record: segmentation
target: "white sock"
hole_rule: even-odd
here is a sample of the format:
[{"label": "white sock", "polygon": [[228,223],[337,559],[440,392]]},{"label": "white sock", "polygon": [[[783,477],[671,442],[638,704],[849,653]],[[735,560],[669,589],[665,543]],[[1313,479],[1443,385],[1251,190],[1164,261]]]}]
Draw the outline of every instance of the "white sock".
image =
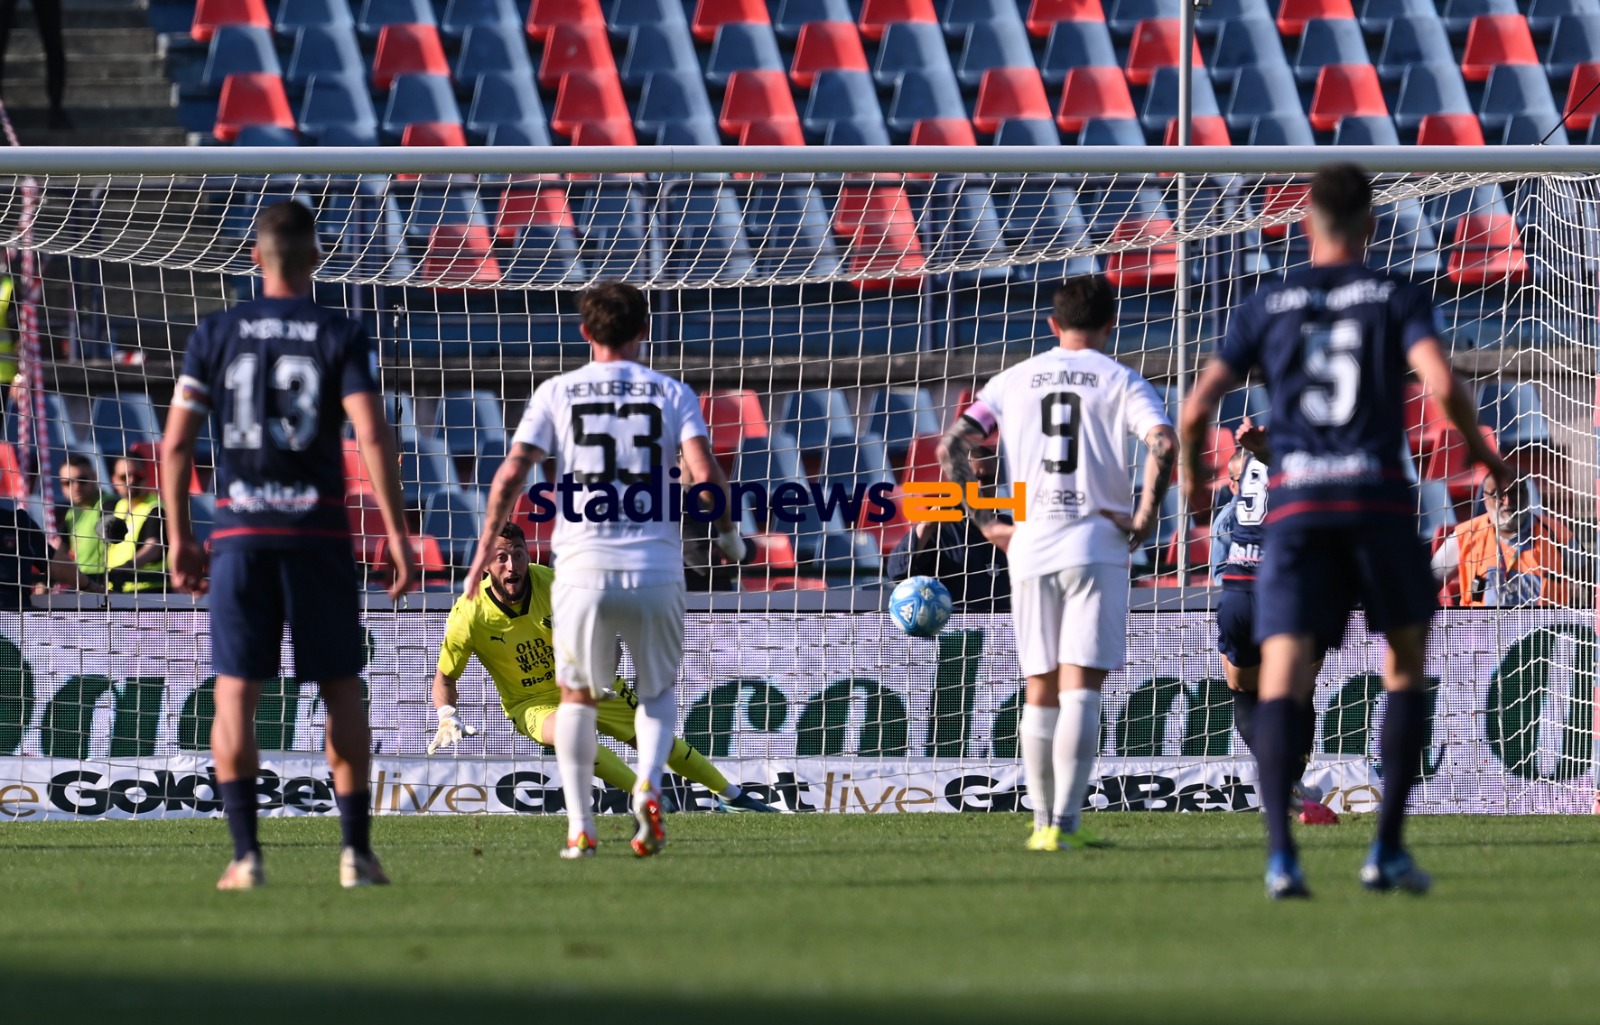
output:
[{"label": "white sock", "polygon": [[598,745],[596,728],[597,710],[594,706],[564,702],[557,709],[554,728],[554,743],[569,820],[569,839],[573,839],[586,830],[592,839],[595,834],[592,806],[595,757]]},{"label": "white sock", "polygon": [[737,800],[744,792],[741,787],[730,782],[727,788],[720,792],[720,796],[725,799],[730,801]]},{"label": "white sock", "polygon": [[673,745],[676,727],[677,709],[676,690],[669,687],[664,693],[648,699],[641,698],[635,713],[636,743],[638,755],[637,775],[640,784],[648,783],[658,794],[661,790],[662,775]]},{"label": "white sock", "polygon": [[1035,829],[1046,828],[1051,824],[1054,809],[1055,771],[1052,763],[1053,741],[1057,731],[1058,708],[1024,704],[1019,724],[1019,738],[1023,759],[1028,796],[1033,807]]},{"label": "white sock", "polygon": [[1097,691],[1085,689],[1061,693],[1061,718],[1056,730],[1054,748],[1054,772],[1060,785],[1057,791],[1054,808],[1056,824],[1065,832],[1076,832],[1099,749],[1101,696]]}]

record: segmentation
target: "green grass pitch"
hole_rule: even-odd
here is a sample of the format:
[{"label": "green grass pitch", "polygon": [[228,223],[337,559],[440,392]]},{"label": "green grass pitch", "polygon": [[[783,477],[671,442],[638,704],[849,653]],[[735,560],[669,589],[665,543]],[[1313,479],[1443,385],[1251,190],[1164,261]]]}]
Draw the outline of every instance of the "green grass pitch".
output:
[{"label": "green grass pitch", "polygon": [[601,819],[601,856],[575,865],[555,858],[565,822],[550,816],[378,820],[374,837],[396,886],[347,893],[337,887],[334,820],[265,820],[270,887],[255,893],[219,894],[211,888],[227,856],[221,821],[4,825],[0,830],[0,1012],[7,1023],[219,1021],[222,1025],[429,1022],[839,1023],[1029,1023],[1594,1022],[1600,1015],[1600,972],[1594,967],[1600,818],[1437,817],[1413,821],[1411,842],[1438,885],[1427,899],[1365,894],[1354,878],[1372,831],[1370,818],[1301,833],[1314,901],[1274,906],[1261,896],[1261,825],[1256,815],[1100,815],[1093,823],[1118,849],[1050,855],[1023,852],[1024,818],[1000,815],[674,816],[665,854],[642,862],[627,852],[622,818]]}]

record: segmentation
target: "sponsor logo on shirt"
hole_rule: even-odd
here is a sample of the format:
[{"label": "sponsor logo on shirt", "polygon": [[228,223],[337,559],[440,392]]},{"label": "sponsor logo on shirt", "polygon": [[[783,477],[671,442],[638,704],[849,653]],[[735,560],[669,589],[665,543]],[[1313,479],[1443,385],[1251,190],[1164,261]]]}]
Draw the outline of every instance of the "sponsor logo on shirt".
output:
[{"label": "sponsor logo on shirt", "polygon": [[315,486],[307,484],[281,484],[271,483],[257,487],[236,479],[229,487],[228,497],[230,510],[235,513],[254,513],[265,512],[288,513],[305,513],[318,505],[320,496]]}]

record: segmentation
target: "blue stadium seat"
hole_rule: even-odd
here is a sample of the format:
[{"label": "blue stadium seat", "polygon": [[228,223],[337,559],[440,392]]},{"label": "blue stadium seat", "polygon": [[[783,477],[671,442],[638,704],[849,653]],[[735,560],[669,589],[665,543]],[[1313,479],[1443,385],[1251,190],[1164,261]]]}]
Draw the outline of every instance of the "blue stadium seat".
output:
[{"label": "blue stadium seat", "polygon": [[715,128],[715,117],[701,75],[690,72],[656,72],[647,78],[642,89],[634,120],[636,128],[641,135],[656,135],[667,125],[691,122],[702,122]]},{"label": "blue stadium seat", "polygon": [[[489,489],[507,453],[507,443],[504,434],[497,434],[484,437],[472,466],[472,487],[481,494]],[[542,467],[535,467],[532,478],[535,482],[544,480]]]},{"label": "blue stadium seat", "polygon": [[409,74],[398,76],[393,82],[381,127],[385,133],[397,139],[403,134],[406,125],[421,122],[462,123],[462,117],[449,79],[442,75]]},{"label": "blue stadium seat", "polygon": [[[385,414],[389,422],[393,426],[402,445],[407,444],[424,433],[419,430],[414,398],[410,393],[402,392],[383,391],[382,398]],[[430,440],[433,435],[429,432]]]},{"label": "blue stadium seat", "polygon": [[461,46],[453,67],[453,76],[457,89],[466,94],[476,92],[477,80],[487,74],[507,74],[533,80],[534,73],[520,26],[486,25],[469,26],[462,37]]},{"label": "blue stadium seat", "polygon": [[1379,77],[1388,83],[1398,83],[1409,66],[1420,64],[1434,64],[1447,65],[1456,63],[1454,51],[1441,21],[1436,17],[1399,17],[1389,21],[1377,62]]},{"label": "blue stadium seat", "polygon": [[1291,114],[1303,117],[1295,78],[1290,68],[1286,65],[1245,66],[1239,69],[1226,113],[1226,117],[1231,131],[1248,132],[1258,119],[1271,115]]},{"label": "blue stadium seat", "polygon": [[131,392],[122,394],[96,397],[91,404],[91,426],[94,444],[104,453],[113,458],[125,455],[130,445],[143,441],[154,442],[161,438],[161,429],[153,403],[146,393]]},{"label": "blue stadium seat", "polygon": [[461,490],[454,463],[443,442],[435,438],[415,434],[408,444],[402,433],[399,455],[399,470],[402,498],[409,508],[423,508],[432,496],[445,492]]},{"label": "blue stadium seat", "polygon": [[291,95],[302,95],[311,78],[315,76],[343,76],[364,84],[367,71],[353,27],[310,25],[299,30],[285,77],[285,86]]},{"label": "blue stadium seat", "polygon": [[833,437],[822,454],[818,475],[824,483],[841,483],[847,488],[859,487],[864,490],[880,483],[894,484],[895,479],[891,469],[888,449],[884,437],[870,432],[854,438]]},{"label": "blue stadium seat", "polygon": [[677,0],[614,0],[606,17],[608,28],[614,38],[630,38],[634,29],[646,25],[671,25],[688,29],[688,23],[683,5]]},{"label": "blue stadium seat", "polygon": [[946,34],[953,40],[963,40],[970,25],[1013,21],[1023,25],[1022,9],[1015,0],[944,0],[940,3],[939,20]]},{"label": "blue stadium seat", "polygon": [[465,126],[470,137],[487,140],[494,134],[497,144],[508,145],[513,134],[518,139],[542,140],[515,144],[534,145],[550,145],[550,136],[545,112],[531,76],[512,72],[498,72],[481,75],[478,79]]},{"label": "blue stadium seat", "polygon": [[772,27],[763,23],[726,23],[719,28],[706,65],[705,80],[715,86],[724,87],[733,72],[744,70],[766,70],[785,71],[786,67]]},{"label": "blue stadium seat", "polygon": [[1070,69],[1082,66],[1120,66],[1110,33],[1103,23],[1079,21],[1058,21],[1052,28],[1040,66],[1041,75],[1047,84],[1061,85]]},{"label": "blue stadium seat", "polygon": [[1246,19],[1226,22],[1220,28],[1207,66],[1217,84],[1232,83],[1241,68],[1256,65],[1289,67],[1275,22],[1268,19]]},{"label": "blue stadium seat", "polygon": [[1114,3],[1103,3],[1107,24],[1112,33],[1123,40],[1131,37],[1139,21],[1150,19],[1179,19],[1183,17],[1182,0],[1115,0]]},{"label": "blue stadium seat", "polygon": [[767,437],[743,437],[735,454],[731,479],[742,482],[766,483],[771,487],[780,482],[791,481],[804,482],[807,477],[801,461],[798,444],[793,435],[775,428]]},{"label": "blue stadium seat", "polygon": [[848,0],[781,0],[773,17],[774,28],[778,35],[789,40],[795,39],[804,25],[813,22],[853,22],[857,20]]},{"label": "blue stadium seat", "polygon": [[[1002,261],[1007,254],[998,209],[987,180],[976,175],[938,181],[929,197],[924,223],[936,242],[932,256],[934,262],[941,264]],[[1006,278],[1010,272],[1004,267],[992,267],[976,273],[979,278]]]},{"label": "blue stadium seat", "polygon": [[1554,125],[1562,119],[1553,96],[1543,67],[1538,65],[1502,65],[1492,69],[1486,84],[1478,113],[1486,134],[1500,134],[1511,117],[1524,114],[1544,117],[1547,124]]},{"label": "blue stadium seat", "polygon": [[1482,385],[1478,395],[1480,422],[1493,430],[1502,451],[1525,446],[1552,444],[1552,435],[1537,387],[1531,383],[1500,380]]},{"label": "blue stadium seat", "polygon": [[1383,116],[1352,116],[1341,119],[1335,131],[1334,138],[1334,145],[1365,145],[1396,146],[1400,145],[1399,135],[1391,119]]},{"label": "blue stadium seat", "polygon": [[1371,62],[1359,23],[1350,19],[1312,19],[1306,23],[1294,63],[1296,77],[1302,85],[1310,86],[1315,84],[1323,66],[1331,64],[1367,64]]},{"label": "blue stadium seat", "polygon": [[1103,119],[1098,118],[1088,120],[1078,135],[1078,144],[1093,146],[1142,146],[1147,144],[1144,130],[1139,121],[1132,119]]},{"label": "blue stadium seat", "polygon": [[943,71],[917,71],[906,72],[896,86],[887,117],[888,126],[892,131],[908,137],[918,121],[931,118],[967,118],[967,112],[959,86],[954,76]]},{"label": "blue stadium seat", "polygon": [[436,24],[436,17],[430,0],[364,0],[356,26],[362,36],[374,39],[379,35],[384,25],[397,23]]},{"label": "blue stadium seat", "polygon": [[1377,266],[1385,267],[1395,273],[1428,280],[1441,271],[1438,236],[1429,221],[1421,201],[1412,197],[1395,203],[1385,204],[1375,209],[1374,228],[1369,250]]},{"label": "blue stadium seat", "polygon": [[[1178,116],[1178,95],[1182,71],[1180,67],[1170,66],[1157,68],[1147,89],[1145,102],[1141,115],[1141,121],[1146,132],[1158,137],[1165,132],[1169,120]],[[1192,68],[1191,104],[1193,117],[1219,116],[1221,112],[1209,76],[1202,67]]]},{"label": "blue stadium seat", "polygon": [[753,256],[743,225],[737,194],[728,184],[712,179],[697,178],[667,184],[658,206],[658,216],[666,252],[666,272],[676,278],[694,282],[729,281],[747,276],[754,266]]},{"label": "blue stadium seat", "polygon": [[659,264],[659,245],[651,235],[648,195],[652,195],[642,183],[623,181],[600,181],[581,195],[574,213],[584,259],[595,277],[635,280],[653,275]]},{"label": "blue stadium seat", "polygon": [[898,458],[906,452],[914,438],[938,435],[941,431],[940,419],[931,395],[926,388],[890,388],[873,391],[870,401],[867,428],[870,433],[882,437],[892,458]]},{"label": "blue stadium seat", "polygon": [[212,37],[207,58],[201,78],[201,88],[204,95],[213,96],[219,93],[227,76],[235,73],[264,72],[281,75],[282,71],[270,31],[261,27],[238,25],[225,25],[218,28]]},{"label": "blue stadium seat", "polygon": [[449,0],[439,24],[440,34],[448,39],[461,39],[472,27],[486,27],[491,26],[518,31],[523,30],[523,20],[512,0]]},{"label": "blue stadium seat", "polygon": [[1280,145],[1309,147],[1316,144],[1315,135],[1309,122],[1298,110],[1258,116],[1249,127],[1248,145],[1260,146]]},{"label": "blue stadium seat", "polygon": [[354,33],[355,23],[348,0],[281,0],[275,21],[275,32],[281,36],[294,36],[301,28],[312,26],[342,28]]},{"label": "blue stadium seat", "polygon": [[435,418],[439,434],[451,454],[457,456],[475,455],[482,439],[493,434],[503,434],[505,430],[504,416],[500,400],[494,393],[483,390],[447,391],[437,405]]},{"label": "blue stadium seat", "polygon": [[1569,80],[1575,65],[1600,59],[1600,13],[1564,16],[1556,22],[1546,56],[1545,68],[1551,78],[1561,81]]},{"label": "blue stadium seat", "polygon": [[1452,64],[1413,65],[1402,76],[1400,88],[1393,112],[1395,122],[1402,131],[1415,132],[1424,116],[1435,113],[1473,113],[1458,65]]},{"label": "blue stadium seat", "polygon": [[[502,281],[508,284],[535,285],[552,285],[573,283],[587,279],[587,273],[575,232],[569,227],[553,225],[528,225],[518,231],[508,252],[500,258]],[[492,138],[491,144],[500,137],[496,133]]]},{"label": "blue stadium seat", "polygon": [[1471,214],[1507,214],[1511,212],[1503,190],[1499,184],[1488,184],[1466,189],[1460,189],[1437,195],[1424,201],[1424,212],[1429,221],[1436,226],[1439,237],[1447,241],[1453,239],[1457,223],[1461,217]]},{"label": "blue stadium seat", "polygon": [[234,141],[234,146],[245,147],[276,147],[301,145],[296,130],[275,125],[249,125],[241,127]]},{"label": "blue stadium seat", "polygon": [[1365,0],[1359,18],[1363,31],[1372,36],[1381,36],[1393,20],[1401,18],[1418,18],[1441,21],[1434,0]]},{"label": "blue stadium seat", "polygon": [[799,181],[765,181],[752,187],[745,204],[745,218],[747,234],[756,248],[757,274],[787,277],[803,274],[826,275],[839,268],[840,258],[832,236],[829,212],[820,192],[811,184]]},{"label": "blue stadium seat", "polygon": [[1558,119],[1539,114],[1515,114],[1506,120],[1499,142],[1506,145],[1568,145],[1570,141],[1568,132]]},{"label": "blue stadium seat", "polygon": [[1059,145],[1061,141],[1059,133],[1053,120],[1035,119],[1006,120],[1000,124],[992,144],[1009,146],[1022,145]]},{"label": "blue stadium seat", "polygon": [[1034,67],[1035,62],[1026,29],[1021,22],[1002,22],[975,24],[969,27],[956,67],[957,78],[964,89],[975,89],[980,85],[985,71],[995,67]]},{"label": "blue stadium seat", "polygon": [[837,439],[851,440],[857,435],[857,429],[845,393],[832,389],[814,389],[784,394],[775,405],[779,412],[772,422],[772,427],[793,438],[800,453],[820,453]]},{"label": "blue stadium seat", "polygon": [[869,73],[860,71],[827,70],[817,74],[802,116],[802,122],[807,132],[827,142],[826,135],[834,125],[842,123],[884,126],[887,133],[873,80]]},{"label": "blue stadium seat", "polygon": [[1197,34],[1205,39],[1217,34],[1228,24],[1245,20],[1274,19],[1276,11],[1266,0],[1213,0],[1208,4],[1197,9],[1195,22]]},{"label": "blue stadium seat", "polygon": [[1560,19],[1572,16],[1600,15],[1600,0],[1531,0],[1526,9],[1526,17],[1531,31],[1537,36],[1550,34],[1554,32]]},{"label": "blue stadium seat", "polygon": [[694,119],[685,121],[673,121],[663,123],[656,129],[653,140],[656,145],[671,146],[722,145],[722,139],[716,120],[706,119]]},{"label": "blue stadium seat", "polygon": [[378,121],[368,90],[363,82],[341,75],[319,75],[308,81],[299,115],[298,127],[303,136],[318,145],[378,145]]},{"label": "blue stadium seat", "polygon": [[701,67],[688,26],[667,23],[659,25],[643,24],[633,30],[622,66],[621,77],[625,85],[635,88],[641,87],[649,75],[661,71],[677,71],[701,73]]},{"label": "blue stadium seat", "polygon": [[829,578],[847,582],[854,586],[863,586],[874,582],[882,575],[883,560],[878,546],[871,537],[856,530],[828,527],[822,532],[820,549],[817,558],[823,572]]},{"label": "blue stadium seat", "polygon": [[887,146],[893,143],[886,124],[881,118],[875,122],[869,119],[861,120],[837,121],[827,123],[826,130],[817,141],[822,145],[833,146],[851,146],[856,145],[879,146]]},{"label": "blue stadium seat", "polygon": [[432,493],[426,500],[421,524],[422,534],[438,539],[441,549],[452,566],[460,568],[470,565],[481,533],[485,514],[484,499],[477,490],[445,490]]},{"label": "blue stadium seat", "polygon": [[1517,0],[1446,0],[1441,14],[1446,30],[1454,41],[1464,41],[1472,20],[1476,17],[1483,15],[1505,14],[1514,15],[1520,13]]},{"label": "blue stadium seat", "polygon": [[915,70],[947,70],[953,77],[954,68],[946,42],[938,26],[925,23],[903,22],[889,25],[880,43],[873,73],[875,80],[880,87],[888,88],[894,86],[905,72]]}]

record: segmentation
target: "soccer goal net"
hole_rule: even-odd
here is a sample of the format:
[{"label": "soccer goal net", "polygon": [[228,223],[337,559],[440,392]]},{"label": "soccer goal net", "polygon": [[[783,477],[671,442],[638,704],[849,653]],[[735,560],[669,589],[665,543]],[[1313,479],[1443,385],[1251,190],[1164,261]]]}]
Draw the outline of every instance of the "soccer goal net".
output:
[{"label": "soccer goal net", "polygon": [[[363,320],[378,343],[409,521],[423,562],[423,588],[393,609],[382,593],[382,524],[354,440],[346,442],[347,502],[357,556],[367,572],[375,802],[383,812],[559,811],[555,758],[514,730],[477,663],[461,678],[461,711],[482,732],[444,755],[422,756],[434,726],[430,689],[445,619],[483,521],[484,496],[533,387],[586,361],[576,299],[594,281],[618,278],[646,289],[653,309],[646,363],[693,385],[729,478],[793,498],[740,508],[751,559],[725,565],[704,525],[684,520],[684,555],[691,596],[681,683],[682,735],[728,774],[789,809],[843,812],[1006,810],[1024,807],[1017,747],[1021,689],[1004,564],[980,537],[907,518],[906,485],[939,480],[938,436],[992,374],[1057,343],[1046,324],[1055,287],[1069,274],[1104,273],[1121,299],[1110,353],[1152,381],[1174,415],[1187,383],[1254,288],[1308,263],[1305,173],[1329,151],[1216,156],[1183,177],[1083,153],[862,151],[823,171],[798,172],[792,155],[728,154],[688,170],[671,150],[588,163],[582,150],[454,157],[390,150],[351,158],[188,152],[205,173],[159,173],[98,161],[0,181],[0,231],[9,257],[0,376],[9,379],[0,481],[21,526],[1,539],[0,657],[0,819],[213,814],[219,807],[207,756],[212,687],[204,601],[163,593],[159,572],[125,573],[160,536],[152,457],[188,336],[198,318],[256,294],[251,223],[263,205],[296,198],[315,210],[324,252],[314,296]],[[1593,174],[1539,172],[1535,157],[1502,171],[1454,172],[1442,153],[1427,174],[1387,157],[1368,262],[1432,290],[1442,337],[1477,398],[1482,424],[1526,484],[1517,511],[1487,508],[1461,439],[1415,385],[1405,406],[1420,531],[1436,553],[1443,604],[1430,645],[1434,724],[1416,807],[1429,812],[1588,812],[1593,784],[1596,317],[1600,312],[1600,189]],[[1215,641],[1209,522],[1231,493],[1228,464],[1243,419],[1271,426],[1270,396],[1254,382],[1227,397],[1204,454],[1215,497],[1206,509],[1180,509],[1174,488],[1149,545],[1134,554],[1127,666],[1108,681],[1095,809],[1244,810],[1256,806],[1254,765],[1236,733]],[[1319,675],[1317,740],[1309,776],[1341,811],[1376,807],[1383,648],[1358,615]],[[285,815],[331,810],[316,686],[287,676],[267,684],[256,727],[265,755],[262,801]],[[906,637],[883,611],[889,587],[913,570],[937,573],[955,596],[955,616],[935,639]],[[202,535],[215,507],[210,468],[221,435],[206,431],[189,503]],[[548,561],[550,528],[517,510],[535,560]],[[703,782],[682,782],[680,804],[710,807]],[[1009,494],[1002,451],[984,486]],[[1130,479],[1139,481],[1143,450],[1128,440]],[[616,810],[622,795],[606,786],[595,799]]]}]

